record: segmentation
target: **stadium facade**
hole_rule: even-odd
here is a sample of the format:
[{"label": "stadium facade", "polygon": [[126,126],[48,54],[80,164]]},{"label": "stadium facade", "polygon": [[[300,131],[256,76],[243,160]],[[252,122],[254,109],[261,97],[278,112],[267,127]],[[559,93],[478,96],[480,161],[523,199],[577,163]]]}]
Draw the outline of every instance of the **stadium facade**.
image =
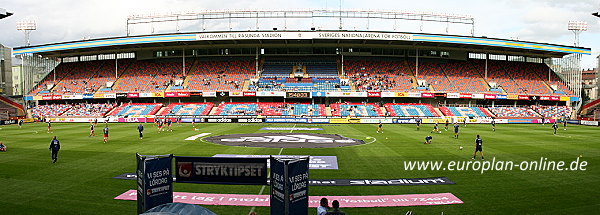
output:
[{"label": "stadium facade", "polygon": [[[555,113],[552,117],[571,115],[581,106],[581,70],[579,66],[580,56],[592,54],[589,48],[483,37],[369,30],[277,30],[223,31],[132,36],[65,42],[16,48],[13,53],[23,60],[22,84],[27,104],[102,103],[128,102],[149,104],[148,111],[134,112],[139,115],[166,115],[182,108],[172,103],[201,105],[202,111],[185,113],[185,115],[270,115],[297,116],[301,115],[335,117],[352,116],[376,116],[437,117],[457,115],[490,117],[504,117],[505,108],[513,107],[517,117],[542,117],[548,111]],[[102,114],[125,114],[129,108],[125,104]],[[276,102],[277,111],[264,107],[263,102]],[[297,109],[289,108],[293,103],[304,104]],[[517,109],[521,106],[531,106],[524,109]],[[63,113],[52,113],[57,116]]]}]

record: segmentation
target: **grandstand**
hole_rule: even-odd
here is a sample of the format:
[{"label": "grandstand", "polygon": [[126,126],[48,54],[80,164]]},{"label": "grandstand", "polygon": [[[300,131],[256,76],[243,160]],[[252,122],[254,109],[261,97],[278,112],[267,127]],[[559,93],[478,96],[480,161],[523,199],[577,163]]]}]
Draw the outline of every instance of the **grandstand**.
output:
[{"label": "grandstand", "polygon": [[[59,64],[55,67],[40,67],[36,74],[47,74],[41,81],[25,90],[29,92],[24,98],[28,107],[34,107],[30,112],[35,116],[131,116],[135,115],[224,116],[363,117],[391,117],[404,118],[427,117],[501,117],[516,118],[555,117],[559,115],[572,115],[578,111],[581,98],[575,85],[557,73],[568,68],[546,63],[574,54],[590,54],[589,48],[481,37],[402,32],[317,30],[311,31],[247,31],[178,33],[107,38],[16,48],[15,55],[35,55]],[[101,104],[123,104],[118,106]]]}]

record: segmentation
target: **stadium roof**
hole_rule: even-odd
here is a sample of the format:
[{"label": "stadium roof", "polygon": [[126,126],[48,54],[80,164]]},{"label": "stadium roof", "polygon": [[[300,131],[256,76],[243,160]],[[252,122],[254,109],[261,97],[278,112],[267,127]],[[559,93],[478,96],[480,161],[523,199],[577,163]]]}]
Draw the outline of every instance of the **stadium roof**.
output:
[{"label": "stadium roof", "polygon": [[0,19],[1,19],[5,18],[14,14],[15,13],[12,13],[5,10],[7,9],[0,8]]},{"label": "stadium roof", "polygon": [[57,57],[98,54],[128,52],[151,49],[162,50],[186,48],[219,47],[228,47],[243,46],[248,47],[304,46],[375,47],[396,47],[417,48],[421,49],[458,50],[481,53],[516,55],[538,57],[560,57],[574,53],[590,55],[592,50],[588,48],[532,42],[481,37],[414,33],[355,31],[274,31],[214,32],[185,33],[105,38],[57,43],[15,48],[13,54],[17,55],[34,53],[49,57]]}]

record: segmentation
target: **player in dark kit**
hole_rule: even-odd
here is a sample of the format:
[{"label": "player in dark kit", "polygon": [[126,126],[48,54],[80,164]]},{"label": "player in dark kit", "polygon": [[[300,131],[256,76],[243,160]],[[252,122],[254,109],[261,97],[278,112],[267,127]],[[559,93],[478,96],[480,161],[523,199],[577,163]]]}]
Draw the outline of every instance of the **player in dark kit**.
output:
[{"label": "player in dark kit", "polygon": [[161,131],[162,133],[163,128],[162,130],[163,125],[163,121],[159,119],[157,123],[158,129],[159,134]]},{"label": "player in dark kit", "polygon": [[420,130],[421,120],[422,119],[416,119],[416,128],[418,132]]},{"label": "player in dark kit", "polygon": [[448,131],[448,127],[449,123],[448,118],[445,122],[445,131]]},{"label": "player in dark kit", "polygon": [[476,156],[476,154],[479,150],[481,157],[481,159],[484,160],[484,156],[482,148],[482,140],[478,134],[476,139],[475,143],[476,142],[475,146],[476,148],[472,159],[474,160]]},{"label": "player in dark kit", "polygon": [[19,128],[21,128],[24,122],[23,118],[22,120],[21,118],[18,122]]},{"label": "player in dark kit", "polygon": [[89,137],[94,136],[95,136],[95,124],[93,123],[91,124],[90,125],[90,132]]},{"label": "player in dark kit", "polygon": [[563,117],[563,126],[564,130],[567,130],[567,117],[565,117],[567,116]]},{"label": "player in dark kit", "polygon": [[496,123],[494,119],[492,119],[491,123],[494,133],[496,130]]},{"label": "player in dark kit", "polygon": [[48,128],[47,133],[52,133],[52,125],[50,120],[49,119],[47,123],[48,126],[46,127],[48,127],[47,130]]},{"label": "player in dark kit", "polygon": [[378,126],[377,133],[381,133],[379,132],[383,133],[382,122],[379,122]]},{"label": "player in dark kit", "polygon": [[110,128],[107,127],[103,128],[104,139],[104,143],[107,143],[109,139],[109,129]]},{"label": "player in dark kit", "polygon": [[59,150],[60,150],[60,143],[57,139],[56,136],[54,136],[50,144],[49,149],[52,152],[51,157],[53,161],[53,163],[56,163]]},{"label": "player in dark kit", "polygon": [[556,121],[552,126],[552,127],[554,131],[554,135],[558,134],[557,133],[558,125],[557,126]]},{"label": "player in dark kit", "polygon": [[453,128],[454,126],[454,133],[455,133],[454,135],[455,139],[458,139],[459,135],[459,129],[460,125],[459,127],[458,123],[454,123]]},{"label": "player in dark kit", "polygon": [[140,123],[137,128],[137,129],[139,133],[139,138],[142,139],[143,139],[143,132],[144,128],[142,124]]},{"label": "player in dark kit", "polygon": [[427,136],[425,139],[425,143],[423,144],[431,144],[432,136]]},{"label": "player in dark kit", "polygon": [[438,123],[435,123],[434,127],[432,131],[429,133],[435,133],[433,132],[438,133],[440,132],[438,128]]},{"label": "player in dark kit", "polygon": [[172,125],[172,121],[169,117],[166,121],[168,130],[172,132],[173,131],[171,125]]}]

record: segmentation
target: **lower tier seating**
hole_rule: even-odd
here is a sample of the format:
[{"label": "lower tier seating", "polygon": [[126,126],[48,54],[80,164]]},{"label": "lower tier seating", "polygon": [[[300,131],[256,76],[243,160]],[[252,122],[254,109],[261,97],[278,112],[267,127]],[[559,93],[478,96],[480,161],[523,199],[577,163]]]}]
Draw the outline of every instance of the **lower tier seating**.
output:
[{"label": "lower tier seating", "polygon": [[432,106],[428,104],[418,103],[389,103],[384,105],[384,106],[391,116],[412,117],[432,117],[439,116]]}]

